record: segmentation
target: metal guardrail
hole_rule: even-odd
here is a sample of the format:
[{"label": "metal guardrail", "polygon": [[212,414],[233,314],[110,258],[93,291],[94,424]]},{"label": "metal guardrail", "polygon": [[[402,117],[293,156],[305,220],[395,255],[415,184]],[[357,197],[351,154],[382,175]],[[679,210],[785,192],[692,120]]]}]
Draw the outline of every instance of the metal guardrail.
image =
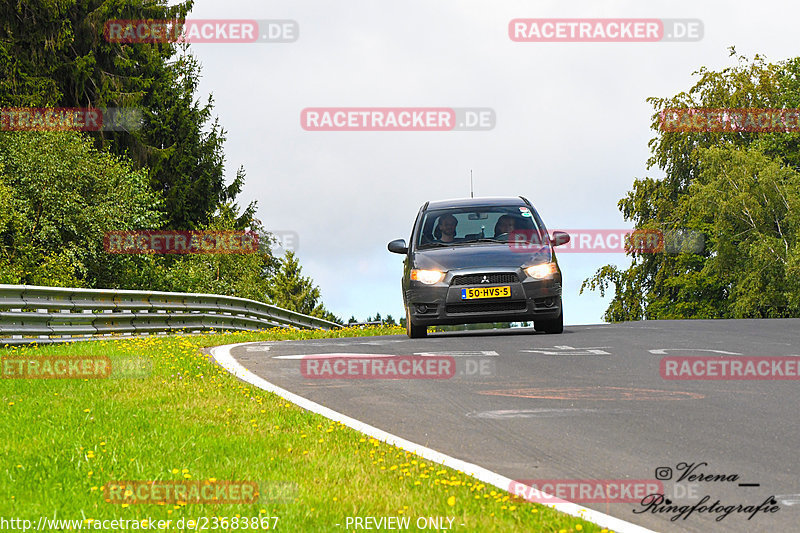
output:
[{"label": "metal guardrail", "polygon": [[213,330],[239,331],[264,329],[270,327],[293,327],[311,329],[329,329],[343,327],[336,323],[248,299],[218,295],[144,291],[68,288],[0,284],[0,346],[37,343],[42,344],[106,338],[114,334],[129,336],[143,334]]},{"label": "metal guardrail", "polygon": [[349,327],[367,326],[372,325],[383,325],[386,323],[383,321],[365,321],[363,322],[350,322],[346,325]]}]

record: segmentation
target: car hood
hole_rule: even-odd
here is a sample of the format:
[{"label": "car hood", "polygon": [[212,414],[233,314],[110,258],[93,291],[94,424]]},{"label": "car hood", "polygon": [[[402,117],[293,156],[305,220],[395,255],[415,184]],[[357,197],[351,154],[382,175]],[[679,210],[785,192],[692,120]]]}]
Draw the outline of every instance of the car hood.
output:
[{"label": "car hood", "polygon": [[552,257],[550,246],[544,246],[533,252],[527,251],[515,250],[506,245],[498,244],[487,244],[485,245],[461,245],[445,248],[433,248],[415,252],[413,259],[413,268],[426,269],[435,269],[446,271],[457,269],[486,267],[519,268],[550,261]]}]

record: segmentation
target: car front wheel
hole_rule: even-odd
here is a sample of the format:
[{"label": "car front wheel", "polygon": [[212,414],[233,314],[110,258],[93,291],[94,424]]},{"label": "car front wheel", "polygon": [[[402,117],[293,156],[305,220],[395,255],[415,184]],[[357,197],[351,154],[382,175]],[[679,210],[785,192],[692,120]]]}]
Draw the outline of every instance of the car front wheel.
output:
[{"label": "car front wheel", "polygon": [[425,326],[416,325],[411,321],[410,313],[406,309],[406,331],[409,338],[423,338],[427,336],[427,327]]},{"label": "car front wheel", "polygon": [[563,331],[563,308],[558,317],[554,319],[541,320],[535,321],[534,326],[537,331],[542,331],[549,334],[561,334]]}]

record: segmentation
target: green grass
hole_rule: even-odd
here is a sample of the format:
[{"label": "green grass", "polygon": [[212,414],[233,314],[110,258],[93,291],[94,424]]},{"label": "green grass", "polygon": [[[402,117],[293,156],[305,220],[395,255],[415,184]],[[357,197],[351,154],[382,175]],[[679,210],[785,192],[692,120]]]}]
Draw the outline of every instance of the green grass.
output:
[{"label": "green grass", "polygon": [[[398,334],[403,332],[397,327],[367,327],[325,332],[275,330],[219,335],[152,337],[40,347],[13,347],[0,350],[2,357],[67,355],[110,356],[113,361],[133,356],[149,359],[153,365],[149,376],[133,379],[0,379],[0,427],[2,431],[2,480],[0,484],[0,517],[38,520],[39,516],[84,520],[153,518],[174,521],[202,517],[278,517],[277,531],[344,531],[347,516],[410,516],[412,526],[418,517],[454,517],[453,528],[459,531],[545,531],[550,532],[601,531],[596,525],[540,505],[522,501],[465,475],[370,438],[235,379],[199,351],[206,346],[260,340],[278,340]],[[103,486],[108,482],[124,480],[185,480],[213,479],[297,484],[287,500],[243,504],[115,504],[104,501]]]}]

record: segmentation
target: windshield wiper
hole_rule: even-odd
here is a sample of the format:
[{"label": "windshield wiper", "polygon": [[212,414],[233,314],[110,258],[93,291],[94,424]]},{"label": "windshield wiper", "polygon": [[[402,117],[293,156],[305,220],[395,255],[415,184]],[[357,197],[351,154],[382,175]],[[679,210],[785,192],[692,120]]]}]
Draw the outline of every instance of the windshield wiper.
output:
[{"label": "windshield wiper", "polygon": [[431,242],[419,246],[419,249],[423,249],[435,247],[448,247],[452,246],[457,243],[432,242]]},{"label": "windshield wiper", "polygon": [[508,240],[501,240],[493,238],[487,238],[483,237],[485,238],[481,238],[466,240],[461,240],[447,243],[441,242],[433,242],[424,244],[418,248],[423,249],[430,247],[448,247],[455,246],[466,245],[484,242],[490,242],[495,243],[508,244]]},{"label": "windshield wiper", "polygon": [[480,238],[467,241],[465,241],[466,243],[483,242],[490,242],[507,244],[509,242],[506,240],[502,240],[493,238],[489,238],[483,237],[485,238]]}]

